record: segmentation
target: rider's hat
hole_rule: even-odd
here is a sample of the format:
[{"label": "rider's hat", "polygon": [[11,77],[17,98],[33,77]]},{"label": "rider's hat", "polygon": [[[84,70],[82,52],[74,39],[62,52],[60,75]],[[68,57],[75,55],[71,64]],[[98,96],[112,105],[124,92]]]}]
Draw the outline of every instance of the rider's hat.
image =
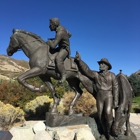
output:
[{"label": "rider's hat", "polygon": [[108,67],[108,70],[112,69],[112,67],[108,60],[109,59],[103,58],[99,61],[98,60],[98,64],[102,63],[106,63],[104,64],[108,65],[109,69]]}]

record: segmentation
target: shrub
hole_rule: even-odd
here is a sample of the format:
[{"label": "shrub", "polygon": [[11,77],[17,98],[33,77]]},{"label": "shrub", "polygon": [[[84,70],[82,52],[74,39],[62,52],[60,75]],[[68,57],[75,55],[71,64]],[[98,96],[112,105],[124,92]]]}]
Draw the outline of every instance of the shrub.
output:
[{"label": "shrub", "polygon": [[[29,90],[21,85],[15,80],[16,81],[14,81],[10,83],[8,82],[10,81],[7,81],[0,83],[0,99],[3,103],[7,104],[8,103],[16,107],[21,107],[19,108],[23,109],[26,103],[34,99],[39,96],[48,94],[46,92],[42,93],[37,92],[33,92]],[[32,84],[39,87],[40,86],[38,82],[33,79],[30,79],[32,80],[28,82],[32,82]],[[49,92],[48,90],[47,88],[47,92]]]},{"label": "shrub", "polygon": [[46,112],[49,111],[51,101],[52,103],[53,101],[54,100],[50,98],[46,95],[47,96],[40,96],[36,98],[33,100],[32,100],[25,105],[24,109],[26,117],[27,118],[33,117],[36,118],[40,118],[40,117],[44,118]]},{"label": "shrub", "polygon": [[[85,90],[84,91],[82,95],[78,100],[74,106],[73,108],[75,111],[75,112],[79,114],[80,113],[81,113],[85,116],[94,116],[96,114],[97,110],[96,105],[96,101],[94,97]],[[75,95],[73,92],[68,92],[64,94],[63,98],[64,110],[64,114],[67,114],[69,109],[69,106]]]},{"label": "shrub", "polygon": [[8,130],[14,125],[18,123],[18,124],[23,125],[24,125],[25,120],[24,117],[24,111],[18,107],[16,108],[9,104],[5,104],[0,101],[0,129],[3,130]]},{"label": "shrub", "polygon": [[134,105],[136,106],[132,106],[131,111],[131,113],[140,113],[140,105]]},{"label": "shrub", "polygon": [[128,78],[129,81],[133,89],[134,95],[136,96],[140,96],[140,77],[136,74],[131,74]]}]

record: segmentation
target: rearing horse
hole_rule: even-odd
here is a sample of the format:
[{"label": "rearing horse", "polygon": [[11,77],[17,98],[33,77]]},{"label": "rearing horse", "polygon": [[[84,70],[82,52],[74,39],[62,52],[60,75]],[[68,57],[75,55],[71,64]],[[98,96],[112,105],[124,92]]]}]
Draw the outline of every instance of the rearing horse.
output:
[{"label": "rearing horse", "polygon": [[[9,45],[7,49],[7,56],[11,56],[20,49],[22,50],[29,59],[29,63],[30,69],[18,77],[18,82],[28,89],[34,92],[44,92],[45,90],[45,86],[43,85],[39,86],[41,87],[36,87],[26,82],[26,78],[27,79],[34,77],[39,76],[42,81],[46,84],[50,91],[53,96],[54,103],[52,108],[51,111],[53,113],[57,113],[57,105],[59,104],[59,100],[55,91],[55,89],[51,81],[51,77],[52,77],[57,80],[61,79],[60,78],[60,76],[58,73],[54,62],[55,56],[57,52],[52,51],[50,48],[40,37],[35,34],[28,32],[24,30],[13,30],[13,33],[11,37],[10,36],[10,41]],[[70,87],[74,90],[75,94],[75,96],[70,104],[68,114],[70,115],[74,113],[73,106],[78,99],[82,94],[82,91],[80,87],[79,88],[80,81],[90,94],[94,94],[94,90],[92,85],[92,81],[88,78],[80,73],[76,64],[74,61],[74,57],[69,59],[67,58],[64,62],[64,64],[66,71],[67,76],[66,79]],[[71,68],[73,64],[74,68]]]}]

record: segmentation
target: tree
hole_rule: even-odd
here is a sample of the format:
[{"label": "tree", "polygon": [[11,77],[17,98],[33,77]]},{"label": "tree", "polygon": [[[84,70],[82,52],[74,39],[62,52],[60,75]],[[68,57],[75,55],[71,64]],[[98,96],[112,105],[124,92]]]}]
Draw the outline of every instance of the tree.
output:
[{"label": "tree", "polygon": [[128,78],[129,81],[133,89],[134,95],[136,96],[140,96],[140,77],[136,74],[131,74]]}]

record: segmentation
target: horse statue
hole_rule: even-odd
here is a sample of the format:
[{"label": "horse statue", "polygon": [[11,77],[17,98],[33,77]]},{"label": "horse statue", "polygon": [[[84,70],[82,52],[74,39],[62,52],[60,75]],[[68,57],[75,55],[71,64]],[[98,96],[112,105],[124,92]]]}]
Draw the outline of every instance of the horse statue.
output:
[{"label": "horse statue", "polygon": [[122,127],[125,123],[126,129],[125,135],[130,137],[130,136],[134,135],[131,130],[130,125],[129,119],[130,117],[130,112],[132,104],[132,97],[133,91],[131,86],[125,75],[122,74],[122,71],[120,71],[120,72],[116,77],[118,81],[119,89],[119,105],[117,109],[115,109],[115,116],[114,121],[112,127],[112,129],[113,135],[118,136],[121,132]]},{"label": "horse statue", "polygon": [[[57,80],[61,79],[60,78],[60,74],[59,74],[55,65],[55,57],[58,52],[56,48],[56,51],[52,50],[51,49],[40,37],[33,33],[25,31],[26,30],[13,30],[13,33],[11,37],[10,36],[10,41],[9,45],[7,49],[7,54],[8,56],[12,56],[13,54],[19,50],[22,50],[29,59],[29,62],[30,70],[27,71],[19,76],[17,79],[19,83],[31,91],[36,92],[43,92],[46,90],[44,85],[39,86],[41,87],[36,87],[26,82],[27,79],[38,76],[46,85],[51,93],[53,97],[54,103],[51,110],[49,111],[52,113],[58,113],[57,106],[59,103],[59,98],[58,98],[54,87],[51,81],[51,77]],[[81,82],[84,87],[86,88],[89,93],[94,94],[94,90],[92,85],[92,81],[88,78],[86,76],[82,75],[78,68],[77,64],[75,63],[74,58],[70,57],[65,59],[64,64],[66,71],[67,76],[66,79],[69,85],[74,91],[75,92],[75,96],[70,104],[69,109],[68,115],[74,114],[74,112],[73,107],[76,102],[83,92],[79,86],[80,82]]]}]

